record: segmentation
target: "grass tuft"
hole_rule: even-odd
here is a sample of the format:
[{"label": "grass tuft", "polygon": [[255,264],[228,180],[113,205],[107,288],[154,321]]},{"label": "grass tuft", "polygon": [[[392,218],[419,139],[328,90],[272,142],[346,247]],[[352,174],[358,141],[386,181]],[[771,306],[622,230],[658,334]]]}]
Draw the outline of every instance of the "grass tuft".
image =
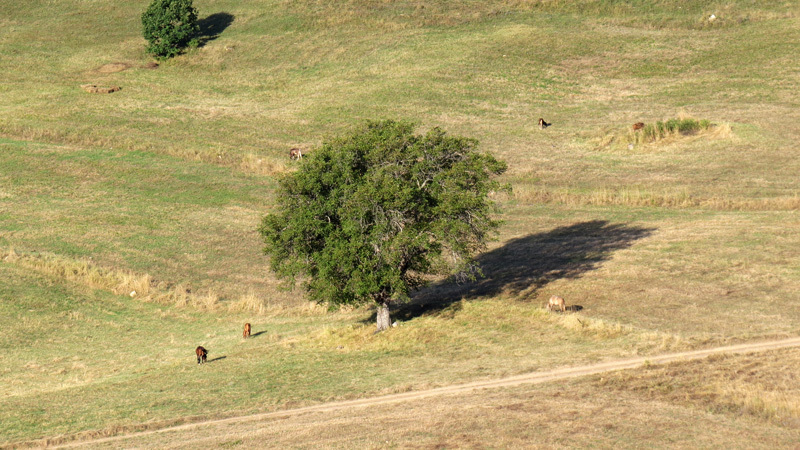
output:
[{"label": "grass tuft", "polygon": [[635,333],[635,330],[631,327],[627,327],[618,323],[614,323],[573,314],[568,314],[557,318],[556,323],[565,328],[573,331],[577,331],[585,335],[604,339],[611,338],[615,338],[625,334]]},{"label": "grass tuft", "polygon": [[707,120],[698,120],[686,118],[687,119],[670,119],[665,122],[659,121],[653,124],[646,124],[640,133],[634,132],[633,143],[638,144],[645,142],[655,142],[669,137],[686,136],[708,130],[713,125]]},{"label": "grass tuft", "polygon": [[711,140],[728,139],[734,137],[731,125],[727,123],[715,124],[706,119],[699,120],[687,117],[679,117],[647,124],[641,129],[635,131],[629,127],[623,130],[617,128],[605,130],[601,136],[590,139],[590,143],[595,150],[614,150],[631,149],[636,146],[647,145],[663,145],[676,143],[691,137],[703,138]]},{"label": "grass tuft", "polygon": [[707,120],[699,120],[688,118],[673,118],[664,122],[660,121],[649,124],[645,124],[644,128],[639,132],[631,131],[628,142],[633,144],[652,143],[669,138],[677,138],[683,136],[693,135],[703,131],[709,130],[713,125]]}]

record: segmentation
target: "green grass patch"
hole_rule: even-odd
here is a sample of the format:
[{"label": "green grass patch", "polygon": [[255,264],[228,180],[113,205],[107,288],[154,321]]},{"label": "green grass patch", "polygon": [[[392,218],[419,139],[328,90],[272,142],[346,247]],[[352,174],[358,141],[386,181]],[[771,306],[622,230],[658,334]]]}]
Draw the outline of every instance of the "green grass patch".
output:
[{"label": "green grass patch", "polygon": [[263,278],[265,262],[259,251],[260,243],[255,230],[272,194],[273,180],[259,179],[217,167],[197,164],[157,154],[96,149],[92,150],[36,145],[0,144],[4,157],[0,163],[0,182],[3,186],[0,204],[14,208],[14,214],[1,216],[0,224],[5,246],[14,246],[22,252],[36,250],[55,253],[68,258],[91,258],[96,265],[150,275],[161,283],[182,284],[198,293],[211,293],[230,300],[254,293],[262,298],[274,291]]},{"label": "green grass patch", "polygon": [[[514,0],[357,2],[196,0],[201,19],[224,12],[233,18],[215,40],[149,70],[139,20],[145,2],[0,1],[0,73],[0,246],[6,259],[0,263],[0,382],[8,394],[0,400],[0,435],[7,441],[88,431],[146,427],[393,392],[684,347],[798,334],[800,167],[800,122],[797,45],[800,29],[795,5],[781,1],[686,2],[594,0],[523,2]],[[310,152],[325,139],[368,119],[408,119],[480,140],[481,147],[508,162],[512,195],[498,194],[505,226],[481,260],[488,278],[471,285],[438,280],[397,315],[399,326],[374,336],[368,308],[328,314],[307,304],[301,291],[287,291],[271,276],[255,229],[271,206],[275,177],[294,168],[286,152],[297,145]],[[743,392],[752,404],[737,405],[773,422],[775,399],[738,385],[726,399]],[[130,296],[122,275],[149,282],[152,298],[190,290],[191,296],[155,301]],[[572,314],[547,314],[540,308],[552,293],[584,308]],[[591,429],[607,430],[653,409],[651,404],[628,409]],[[570,412],[557,398],[544,420],[527,410],[516,419],[527,427]],[[633,122],[650,123],[656,142],[641,145],[628,140]],[[605,440],[589,436],[575,445],[612,446],[639,433],[630,428]],[[122,86],[121,92],[93,96],[79,88],[86,83]],[[196,368],[192,349],[201,343],[211,351],[209,365]],[[664,437],[694,435],[688,418]],[[706,128],[704,121],[660,120],[665,117],[701,117],[719,126]],[[254,339],[240,339],[244,321],[254,324]],[[513,446],[523,441],[501,440],[483,446]],[[104,71],[110,63],[122,63],[124,71]],[[654,430],[658,423],[643,421],[641,429]],[[567,441],[545,441],[542,445],[571,445]],[[553,125],[538,129],[539,116]]]},{"label": "green grass patch", "polygon": [[[0,272],[6,281],[0,289],[1,326],[0,342],[9,350],[0,357],[4,369],[0,377],[9,394],[0,400],[0,428],[5,439],[13,441],[74,432],[136,426],[143,422],[161,422],[180,417],[219,416],[268,410],[335,399],[365,396],[503,375],[560,364],[564,350],[578,356],[574,360],[588,361],[623,355],[632,351],[688,345],[672,338],[609,325],[585,318],[590,327],[575,326],[567,316],[551,315],[532,305],[502,301],[467,302],[454,308],[448,319],[432,316],[408,322],[383,334],[375,335],[364,311],[290,319],[249,319],[239,314],[207,314],[149,303],[87,286],[77,280],[32,271],[14,261],[0,262]],[[211,351],[206,366],[196,366],[193,349],[200,344]],[[246,319],[254,324],[252,339],[241,339],[241,325]],[[365,320],[363,325],[352,325],[355,320]],[[549,345],[555,338],[561,345]]]}]

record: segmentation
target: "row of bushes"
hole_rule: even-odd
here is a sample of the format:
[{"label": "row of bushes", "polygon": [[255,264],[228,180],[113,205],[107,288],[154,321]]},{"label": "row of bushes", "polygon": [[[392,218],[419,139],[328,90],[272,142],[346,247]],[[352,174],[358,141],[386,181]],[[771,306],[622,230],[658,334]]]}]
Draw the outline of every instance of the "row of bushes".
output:
[{"label": "row of bushes", "polygon": [[659,121],[652,124],[645,125],[637,135],[636,142],[653,142],[669,136],[678,134],[685,135],[692,134],[700,131],[709,129],[712,125],[708,120],[682,119],[670,119],[665,122]]}]

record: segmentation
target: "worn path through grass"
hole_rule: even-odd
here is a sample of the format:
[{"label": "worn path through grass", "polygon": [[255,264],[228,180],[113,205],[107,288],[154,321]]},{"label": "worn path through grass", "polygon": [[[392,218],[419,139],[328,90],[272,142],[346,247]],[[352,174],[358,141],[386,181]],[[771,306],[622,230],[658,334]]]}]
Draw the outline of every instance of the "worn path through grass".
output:
[{"label": "worn path through grass", "polygon": [[136,441],[154,434],[167,433],[179,434],[165,439],[194,445],[200,443],[198,438],[191,436],[199,429],[203,428],[202,436],[214,435],[216,429],[233,425],[247,423],[249,428],[259,428],[258,424],[274,419],[301,415],[311,413],[329,412],[344,409],[383,406],[400,402],[421,400],[429,397],[451,395],[485,389],[505,388],[518,386],[524,384],[537,384],[614,371],[636,368],[644,364],[648,365],[665,364],[678,361],[687,361],[705,358],[714,355],[736,354],[799,347],[800,337],[781,340],[744,344],[691,351],[613,361],[602,363],[527,374],[495,380],[483,381],[371,398],[329,403],[300,408],[246,416],[200,422],[119,436],[75,442],[57,446],[57,448],[71,448],[83,446],[118,445],[122,442],[129,441],[126,445],[135,445]]}]

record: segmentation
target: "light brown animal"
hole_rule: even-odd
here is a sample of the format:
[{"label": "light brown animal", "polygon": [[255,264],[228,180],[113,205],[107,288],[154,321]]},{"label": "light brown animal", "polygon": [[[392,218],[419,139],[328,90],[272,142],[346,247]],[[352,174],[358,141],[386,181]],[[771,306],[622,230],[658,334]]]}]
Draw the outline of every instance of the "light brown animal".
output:
[{"label": "light brown animal", "polygon": [[566,311],[566,307],[565,302],[563,298],[559,296],[554,295],[548,300],[547,310],[552,311],[554,307],[562,312],[562,313]]},{"label": "light brown animal", "polygon": [[200,346],[199,345],[196,349],[197,362],[198,364],[205,363],[207,359],[207,356],[208,352],[204,347]]},{"label": "light brown animal", "polygon": [[641,122],[636,122],[638,123],[633,124],[632,129],[633,127],[633,131],[636,131],[644,128],[645,124]]},{"label": "light brown animal", "polygon": [[246,339],[251,335],[251,327],[250,323],[245,323],[244,325],[243,338]]},{"label": "light brown animal", "polygon": [[543,129],[553,124],[545,122],[543,118],[540,118],[538,122],[539,127],[542,129]]},{"label": "light brown animal", "polygon": [[302,157],[302,150],[299,148],[291,148],[289,152],[289,156],[291,160],[300,160]]}]

